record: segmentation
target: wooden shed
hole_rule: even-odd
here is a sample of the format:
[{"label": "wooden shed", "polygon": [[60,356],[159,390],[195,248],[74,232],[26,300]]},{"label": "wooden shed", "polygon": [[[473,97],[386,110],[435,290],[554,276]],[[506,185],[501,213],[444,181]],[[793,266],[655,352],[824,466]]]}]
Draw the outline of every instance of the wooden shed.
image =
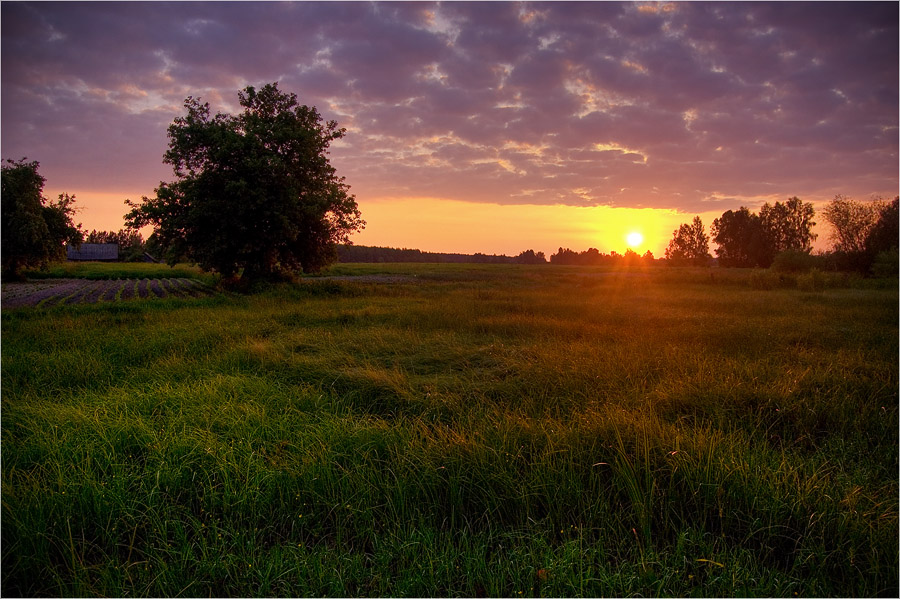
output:
[{"label": "wooden shed", "polygon": [[83,243],[78,247],[67,245],[67,259],[71,261],[118,261],[118,243],[104,244],[97,244]]}]

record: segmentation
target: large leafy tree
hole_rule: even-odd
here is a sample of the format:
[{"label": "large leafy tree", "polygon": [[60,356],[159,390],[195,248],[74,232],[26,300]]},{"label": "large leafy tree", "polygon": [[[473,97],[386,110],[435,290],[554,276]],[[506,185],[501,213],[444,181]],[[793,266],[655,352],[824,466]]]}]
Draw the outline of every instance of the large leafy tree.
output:
[{"label": "large leafy tree", "polygon": [[690,262],[696,264],[704,264],[710,256],[708,248],[709,238],[705,231],[705,228],[699,216],[695,216],[691,224],[681,224],[679,228],[673,232],[673,237],[665,251],[665,257],[673,263],[681,263]]},{"label": "large leafy tree", "polygon": [[711,228],[712,239],[718,246],[715,251],[722,266],[731,267],[750,267],[759,266],[768,267],[772,260],[773,254],[770,248],[762,221],[758,215],[749,211],[746,207],[742,207],[737,211],[726,211],[720,218],[714,219]]},{"label": "large leafy tree", "polygon": [[795,196],[782,203],[777,201],[774,206],[767,203],[761,207],[759,216],[764,227],[770,248],[774,254],[789,250],[796,250],[808,252],[812,249],[812,243],[818,236],[811,231],[816,224],[813,219],[815,212],[811,203],[805,203]]},{"label": "large leafy tree", "polygon": [[714,220],[711,229],[713,239],[718,246],[716,252],[722,266],[753,267],[769,267],[778,253],[792,251],[809,253],[817,236],[811,231],[815,225],[813,218],[815,214],[812,204],[803,202],[796,196],[783,202],[777,202],[773,205],[766,203],[760,210],[759,216],[743,206],[737,211],[727,211],[719,218]]},{"label": "large leafy tree", "polygon": [[2,207],[0,218],[2,225],[2,278],[16,280],[22,278],[22,268],[44,268],[49,262],[65,258],[65,245],[69,243],[78,244],[82,238],[81,226],[74,223],[73,218],[76,211],[74,195],[60,194],[56,201],[51,202],[42,196],[45,178],[38,173],[39,162],[22,160],[16,161],[8,160],[2,166],[2,191],[0,195]]},{"label": "large leafy tree", "polygon": [[186,115],[178,118],[168,127],[169,147],[163,161],[173,166],[176,181],[159,184],[155,198],[143,198],[140,203],[133,203],[125,221],[132,229],[152,225],[158,242],[170,263],[183,256],[205,268],[231,278],[241,272],[243,282],[284,278],[301,271],[315,272],[336,259],[336,243],[349,243],[349,235],[365,226],[355,200],[343,178],[338,177],[328,158],[328,146],[346,133],[335,121],[324,122],[316,108],[298,104],[296,95],[281,92],[274,82],[261,88],[247,87],[238,94],[243,111],[237,115],[211,114],[209,104],[190,97],[185,100]]}]

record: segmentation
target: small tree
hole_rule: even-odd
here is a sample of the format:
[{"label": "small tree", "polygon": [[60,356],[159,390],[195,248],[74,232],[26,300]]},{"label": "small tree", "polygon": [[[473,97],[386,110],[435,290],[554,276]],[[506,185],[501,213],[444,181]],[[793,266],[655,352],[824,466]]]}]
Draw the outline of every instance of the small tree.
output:
[{"label": "small tree", "polygon": [[877,198],[869,202],[862,202],[854,200],[839,194],[827,205],[824,211],[825,220],[832,226],[832,235],[833,249],[838,256],[843,258],[844,267],[863,272],[867,271],[871,263],[871,257],[867,251],[867,241],[875,228],[879,218],[886,206],[883,200]]},{"label": "small tree", "polygon": [[169,264],[182,255],[204,267],[230,278],[242,270],[242,282],[287,277],[298,271],[317,271],[336,259],[336,243],[349,243],[349,235],[364,227],[358,207],[342,177],[338,177],[327,156],[330,143],[346,134],[334,121],[324,122],[315,107],[300,105],[295,94],[281,93],[274,82],[258,90],[249,86],[237,95],[244,110],[238,115],[217,114],[211,117],[209,106],[191,97],[185,99],[186,116],[177,118],[168,128],[169,146],[163,161],[173,166],[176,181],[159,185],[154,199],[145,198],[139,203],[126,202],[133,208],[126,216],[126,223],[134,230],[152,224],[158,244],[165,249]]},{"label": "small tree", "polygon": [[60,194],[57,200],[49,203],[42,195],[45,178],[38,173],[39,163],[35,161],[28,162],[23,159],[19,161],[8,160],[2,167],[2,214],[0,220],[2,227],[2,268],[3,278],[18,280],[22,279],[21,269],[30,267],[43,268],[51,261],[65,258],[65,243],[80,244],[82,235],[79,225],[74,224],[73,217],[76,211],[74,195]]},{"label": "small tree", "polygon": [[839,194],[826,207],[824,211],[825,219],[833,228],[832,238],[834,250],[848,254],[861,254],[865,249],[865,242],[870,230],[874,226],[883,207],[883,202],[877,199],[870,202],[859,202]]},{"label": "small tree", "polygon": [[673,237],[665,251],[665,258],[673,263],[680,263],[689,262],[700,265],[705,264],[710,257],[708,249],[709,238],[705,232],[705,228],[699,216],[695,216],[691,224],[681,224],[679,228],[673,232]]}]

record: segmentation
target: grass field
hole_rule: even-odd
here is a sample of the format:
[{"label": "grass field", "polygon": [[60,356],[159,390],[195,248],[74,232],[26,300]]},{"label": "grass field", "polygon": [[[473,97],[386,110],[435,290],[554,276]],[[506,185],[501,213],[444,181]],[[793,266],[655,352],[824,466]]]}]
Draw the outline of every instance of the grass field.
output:
[{"label": "grass field", "polygon": [[[795,284],[748,271],[660,269],[632,272],[586,268],[452,265],[339,265],[331,274],[364,280],[312,278],[250,296],[228,295],[5,310],[2,315],[2,591],[4,595],[280,596],[578,596],[641,595],[700,596],[897,596],[898,586],[898,293],[896,279],[886,285],[855,281]],[[141,269],[136,278],[163,276]]]}]

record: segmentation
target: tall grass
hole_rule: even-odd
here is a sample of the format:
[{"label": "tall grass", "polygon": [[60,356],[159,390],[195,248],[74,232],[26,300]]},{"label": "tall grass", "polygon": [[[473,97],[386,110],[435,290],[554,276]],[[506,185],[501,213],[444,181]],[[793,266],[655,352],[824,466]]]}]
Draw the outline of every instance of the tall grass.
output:
[{"label": "tall grass", "polygon": [[2,591],[14,595],[549,595],[888,595],[897,593],[898,329],[896,289],[762,290],[692,271],[608,272],[600,269],[410,265],[342,267],[342,274],[406,274],[389,284],[311,279],[254,296],[15,310],[2,314]]}]

